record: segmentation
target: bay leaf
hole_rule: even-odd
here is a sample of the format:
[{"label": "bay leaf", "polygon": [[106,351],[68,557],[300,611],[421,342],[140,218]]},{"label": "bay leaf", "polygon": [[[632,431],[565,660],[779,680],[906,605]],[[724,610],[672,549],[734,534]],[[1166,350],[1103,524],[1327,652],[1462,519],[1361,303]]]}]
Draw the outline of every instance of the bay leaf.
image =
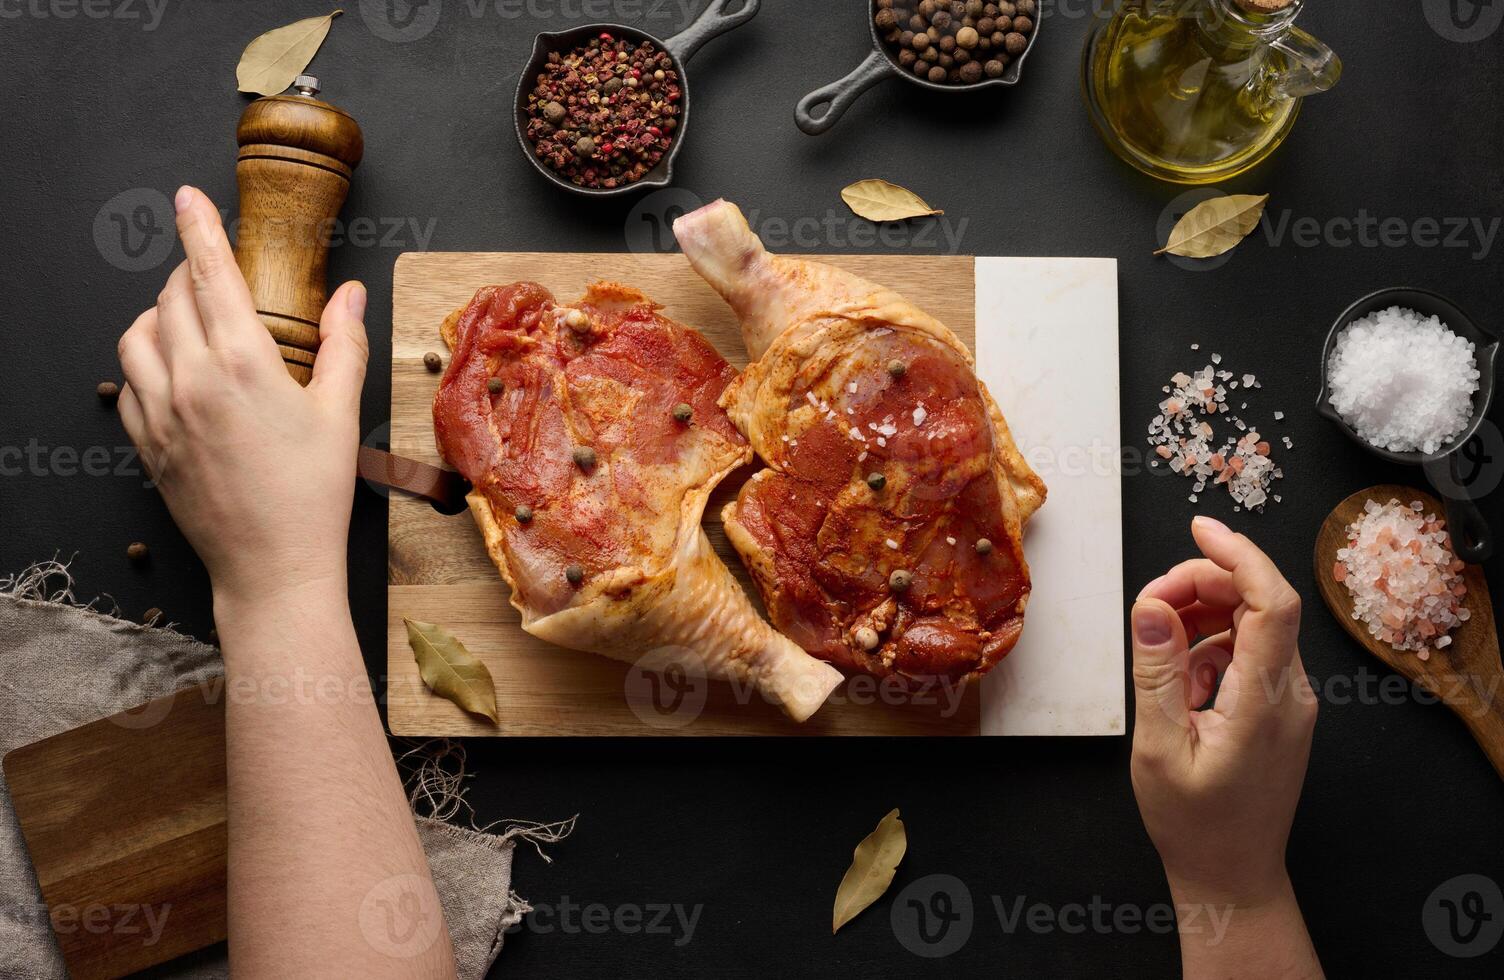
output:
[{"label": "bay leaf", "polygon": [[430,689],[471,713],[487,717],[495,723],[499,723],[493,679],[485,665],[471,654],[458,639],[440,626],[404,618],[409,640],[423,681]]},{"label": "bay leaf", "polygon": [[896,221],[916,217],[944,214],[943,210],[931,208],[922,198],[907,189],[881,179],[868,179],[855,182],[842,189],[841,198],[859,216],[875,222]]},{"label": "bay leaf", "polygon": [[1155,251],[1155,255],[1167,253],[1190,258],[1211,258],[1225,253],[1237,245],[1257,226],[1269,197],[1265,195],[1228,195],[1211,198],[1195,206],[1176,223],[1165,246]]},{"label": "bay leaf", "polygon": [[285,91],[310,63],[328,35],[333,19],[341,14],[343,10],[337,9],[329,14],[300,20],[265,33],[252,40],[243,53],[236,69],[239,92],[263,95],[274,95]]},{"label": "bay leaf", "polygon": [[898,865],[906,852],[907,842],[905,828],[896,808],[885,815],[874,830],[857,845],[852,861],[837,890],[833,909],[832,934],[879,898],[890,886]]}]

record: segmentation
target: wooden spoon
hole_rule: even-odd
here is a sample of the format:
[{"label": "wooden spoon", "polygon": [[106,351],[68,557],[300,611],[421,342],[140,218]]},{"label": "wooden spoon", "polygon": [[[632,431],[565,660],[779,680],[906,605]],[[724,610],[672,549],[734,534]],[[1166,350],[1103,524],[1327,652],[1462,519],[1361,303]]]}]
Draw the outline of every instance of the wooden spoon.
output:
[{"label": "wooden spoon", "polygon": [[1421,660],[1414,651],[1399,651],[1368,633],[1364,624],[1353,618],[1353,600],[1345,584],[1335,581],[1336,552],[1347,545],[1347,527],[1361,516],[1368,499],[1383,504],[1393,499],[1405,504],[1420,499],[1429,514],[1445,514],[1443,506],[1429,493],[1398,485],[1379,485],[1353,494],[1338,505],[1324,521],[1318,533],[1315,548],[1315,576],[1325,602],[1350,635],[1377,658],[1408,679],[1437,696],[1465,722],[1500,776],[1504,778],[1504,675],[1489,588],[1481,566],[1468,564],[1461,573],[1468,590],[1463,602],[1472,617],[1451,633],[1453,643],[1442,651],[1433,650],[1428,660]]}]

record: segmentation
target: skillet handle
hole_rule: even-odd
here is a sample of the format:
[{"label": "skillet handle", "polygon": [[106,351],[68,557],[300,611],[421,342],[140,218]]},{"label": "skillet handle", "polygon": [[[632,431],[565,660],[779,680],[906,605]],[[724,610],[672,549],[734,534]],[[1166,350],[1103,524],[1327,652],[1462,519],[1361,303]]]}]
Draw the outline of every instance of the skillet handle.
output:
[{"label": "skillet handle", "polygon": [[1451,537],[1452,549],[1459,559],[1472,564],[1480,564],[1492,556],[1494,545],[1491,530],[1486,520],[1472,500],[1444,497],[1444,503],[1448,527]]},{"label": "skillet handle", "polygon": [[727,13],[726,9],[735,4],[738,0],[713,0],[699,17],[684,30],[663,42],[664,46],[681,65],[686,62],[707,42],[749,21],[759,11],[761,0],[743,0],[742,6],[735,13]]},{"label": "skillet handle", "polygon": [[[798,101],[795,110],[796,125],[806,134],[817,135],[824,133],[834,125],[856,99],[869,88],[886,78],[893,69],[884,53],[874,51],[848,75],[811,92]],[[823,113],[816,115],[814,111],[825,105]]]},{"label": "skillet handle", "polygon": [[1460,560],[1473,564],[1480,564],[1493,555],[1494,543],[1491,528],[1473,500],[1461,470],[1462,449],[1460,448],[1442,459],[1430,462],[1423,467],[1430,482],[1442,497],[1453,551]]}]

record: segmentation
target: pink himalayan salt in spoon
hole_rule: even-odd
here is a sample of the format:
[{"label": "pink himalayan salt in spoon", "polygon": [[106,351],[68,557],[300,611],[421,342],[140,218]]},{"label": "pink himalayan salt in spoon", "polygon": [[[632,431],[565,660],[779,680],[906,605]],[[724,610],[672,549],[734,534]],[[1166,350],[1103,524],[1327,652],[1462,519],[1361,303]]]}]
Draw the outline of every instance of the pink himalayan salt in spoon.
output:
[{"label": "pink himalayan salt in spoon", "polygon": [[1356,493],[1342,501],[1326,518],[1317,534],[1314,559],[1317,585],[1330,611],[1357,642],[1392,669],[1438,697],[1464,721],[1500,776],[1504,778],[1504,674],[1490,593],[1482,567],[1465,563],[1456,573],[1465,589],[1461,596],[1448,592],[1469,615],[1450,635],[1452,642],[1438,651],[1433,640],[1431,656],[1423,660],[1412,650],[1400,650],[1369,632],[1369,627],[1354,615],[1355,603],[1348,585],[1336,578],[1339,551],[1349,547],[1349,527],[1364,516],[1367,503],[1382,505],[1391,500],[1422,502],[1424,514],[1443,514],[1442,506],[1431,494],[1398,485],[1380,485]]}]

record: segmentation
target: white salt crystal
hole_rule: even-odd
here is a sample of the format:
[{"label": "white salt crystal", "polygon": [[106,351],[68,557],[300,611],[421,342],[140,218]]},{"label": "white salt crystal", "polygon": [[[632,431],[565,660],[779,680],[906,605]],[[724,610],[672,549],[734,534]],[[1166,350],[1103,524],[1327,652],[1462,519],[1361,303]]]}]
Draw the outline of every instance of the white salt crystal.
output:
[{"label": "white salt crystal", "polygon": [[1415,311],[1395,306],[1352,322],[1338,336],[1327,365],[1330,403],[1364,441],[1389,451],[1435,453],[1467,427],[1473,415],[1472,396],[1478,389],[1480,377],[1473,344],[1450,330],[1438,317],[1424,317]]}]

